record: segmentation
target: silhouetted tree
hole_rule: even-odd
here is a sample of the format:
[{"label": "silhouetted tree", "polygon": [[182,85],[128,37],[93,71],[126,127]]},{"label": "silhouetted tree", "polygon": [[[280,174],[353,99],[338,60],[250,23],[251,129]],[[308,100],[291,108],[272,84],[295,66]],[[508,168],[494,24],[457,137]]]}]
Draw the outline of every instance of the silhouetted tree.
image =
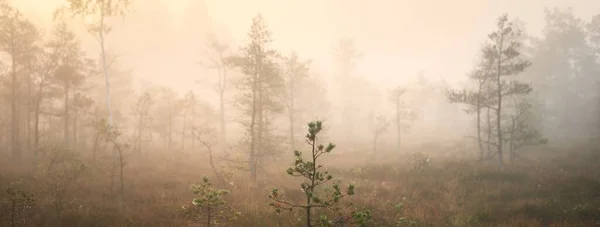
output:
[{"label": "silhouetted tree", "polygon": [[263,17],[259,13],[253,20],[249,35],[249,43],[241,49],[241,56],[231,58],[232,65],[240,69],[245,76],[239,81],[238,86],[240,92],[237,100],[240,108],[249,119],[249,121],[242,123],[247,126],[250,146],[248,161],[251,180],[256,182],[257,176],[257,167],[259,164],[259,159],[267,155],[273,155],[275,150],[274,147],[277,137],[271,133],[271,121],[272,115],[277,114],[282,112],[282,105],[281,96],[283,89],[283,81],[276,63],[276,52],[268,48],[271,41],[271,35],[264,21]]},{"label": "silhouetted tree", "polygon": [[108,114],[108,125],[113,125],[113,118],[110,97],[110,87],[108,71],[109,66],[107,60],[105,44],[105,37],[113,29],[109,24],[109,19],[118,15],[123,16],[131,0],[105,1],[107,0],[67,0],[68,5],[66,7],[58,9],[55,13],[54,17],[56,18],[62,16],[66,13],[70,13],[73,16],[81,16],[86,22],[88,18],[93,18],[93,22],[87,25],[88,31],[96,37],[99,41],[101,52],[101,57],[102,67],[105,79],[106,91],[106,102]]},{"label": "silhouetted tree", "polygon": [[230,82],[228,76],[228,69],[230,62],[228,62],[229,58],[229,54],[230,45],[220,40],[218,40],[216,36],[212,34],[207,34],[207,45],[208,51],[212,53],[206,57],[208,62],[201,62],[205,65],[213,69],[217,70],[217,79],[216,90],[219,96],[219,113],[220,119],[221,141],[221,145],[224,150],[227,150],[225,149],[227,142],[226,124],[225,109],[225,103],[226,93],[228,86]]},{"label": "silhouetted tree", "polygon": [[4,0],[0,1],[0,50],[8,55],[10,59],[10,101],[11,117],[10,146],[14,158],[21,159],[21,140],[19,136],[21,135],[20,126],[21,120],[19,111],[20,99],[20,89],[21,80],[26,79],[23,71],[22,68],[26,67],[26,58],[29,57],[27,52],[32,50],[32,46],[37,42],[38,33],[37,28],[22,15],[19,10],[14,9]]},{"label": "silhouetted tree", "polygon": [[518,41],[519,31],[514,29],[512,25],[508,20],[508,16],[506,14],[498,18],[497,29],[488,36],[489,40],[487,44],[483,49],[483,60],[490,63],[485,65],[491,67],[492,79],[494,83],[493,90],[493,98],[496,104],[494,108],[496,116],[496,135],[497,139],[495,144],[498,148],[497,152],[499,164],[502,169],[503,166],[503,148],[502,111],[503,99],[509,96],[528,93],[532,90],[529,85],[515,80],[506,80],[505,77],[518,75],[531,65],[530,61],[523,60],[520,54],[520,50],[521,42]]}]

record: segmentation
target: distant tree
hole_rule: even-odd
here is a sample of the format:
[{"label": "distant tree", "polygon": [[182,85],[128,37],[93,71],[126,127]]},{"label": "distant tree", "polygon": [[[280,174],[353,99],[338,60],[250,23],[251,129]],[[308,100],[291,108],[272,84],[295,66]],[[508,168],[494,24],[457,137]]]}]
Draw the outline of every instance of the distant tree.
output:
[{"label": "distant tree", "polygon": [[[593,47],[595,59],[600,59],[600,14],[594,16],[588,26],[588,32],[591,44],[592,48]],[[594,106],[596,106],[596,111],[595,111],[597,116],[595,120],[597,121],[595,125],[596,126],[597,134],[596,136],[600,138],[600,94],[597,94],[595,102],[596,102]],[[600,82],[596,86],[598,91],[600,89]]]},{"label": "distant tree", "polygon": [[250,178],[254,183],[257,179],[257,170],[260,158],[264,157],[268,155],[273,155],[276,150],[277,136],[272,134],[272,116],[282,112],[282,96],[284,85],[276,63],[276,52],[268,48],[271,41],[271,35],[264,21],[263,17],[259,14],[253,18],[252,25],[249,33],[249,43],[241,49],[241,56],[229,58],[233,66],[240,69],[245,76],[239,81],[238,86],[240,92],[237,100],[240,108],[249,119],[242,123],[247,127],[250,147],[248,161],[250,173]]},{"label": "distant tree", "polygon": [[55,11],[54,15],[55,19],[63,16],[68,13],[72,16],[81,16],[84,21],[89,21],[88,18],[92,18],[93,22],[87,25],[88,31],[98,39],[101,50],[102,63],[102,67],[105,79],[106,89],[106,102],[108,114],[108,124],[109,126],[113,124],[113,118],[110,99],[110,88],[108,70],[109,66],[108,65],[105,46],[105,37],[113,29],[109,24],[109,19],[118,15],[123,16],[130,3],[130,0],[107,1],[103,0],[67,0],[68,5]]},{"label": "distant tree", "polygon": [[64,133],[64,141],[67,147],[70,146],[69,121],[71,117],[70,106],[71,103],[70,98],[74,90],[77,89],[85,82],[87,70],[89,62],[85,59],[79,43],[74,33],[70,32],[65,23],[59,23],[56,27],[54,33],[54,39],[51,44],[53,49],[57,55],[54,62],[57,66],[54,72],[53,81],[62,89],[63,101]]},{"label": "distant tree", "polygon": [[[130,146],[123,141],[122,134],[116,127],[108,125],[106,120],[102,119],[96,125],[101,137],[105,143],[110,143],[115,152],[115,159],[116,165],[113,166],[118,168],[119,180],[119,193],[122,195],[124,191],[124,169],[126,164],[125,161],[125,152]],[[113,189],[115,172],[111,172],[111,190]]]},{"label": "distant tree", "polygon": [[72,113],[72,117],[71,117],[73,121],[72,126],[73,130],[72,131],[72,145],[75,150],[82,147],[80,144],[85,141],[81,139],[83,132],[82,128],[84,120],[88,120],[91,116],[90,113],[95,101],[81,92],[77,92],[71,100]]},{"label": "distant tree", "polygon": [[147,124],[147,119],[150,118],[150,111],[155,101],[152,96],[147,92],[143,92],[140,96],[137,101],[135,106],[132,109],[132,113],[136,116],[137,120],[137,129],[138,129],[135,149],[139,156],[141,156],[142,148],[142,141],[144,129]]},{"label": "distant tree", "polygon": [[213,145],[210,141],[214,130],[211,128],[201,128],[197,127],[199,128],[193,128],[192,131],[192,135],[194,138],[196,140],[203,146],[207,149],[209,157],[209,163],[215,175],[221,182],[222,183],[226,184],[228,179],[227,178],[223,172],[218,169],[215,162],[214,157],[213,148],[212,150]]},{"label": "distant tree", "polygon": [[483,162],[485,155],[483,144],[485,142],[490,142],[488,141],[483,141],[482,135],[482,121],[481,117],[483,109],[489,107],[486,99],[488,95],[489,91],[486,91],[486,84],[488,84],[491,79],[484,67],[480,67],[470,74],[469,78],[476,81],[476,90],[468,90],[464,89],[458,90],[447,90],[447,96],[451,104],[452,103],[458,103],[465,104],[470,107],[464,111],[470,114],[476,113],[476,139],[478,143],[479,151],[479,160]]},{"label": "distant tree", "polygon": [[375,157],[377,153],[377,143],[380,136],[385,132],[386,132],[389,126],[389,121],[385,118],[386,117],[381,115],[376,117],[372,115],[371,118],[372,122],[371,123],[371,127],[373,135],[373,157]]},{"label": "distant tree", "polygon": [[[358,120],[356,114],[356,105],[354,97],[355,88],[353,86],[355,83],[354,79],[352,75],[357,65],[359,59],[363,58],[363,54],[356,49],[354,42],[350,39],[342,39],[334,48],[334,58],[339,68],[339,73],[336,81],[338,82],[340,88],[341,106],[342,114],[341,118],[342,122],[355,122]],[[352,140],[354,135],[354,124],[343,124],[347,139]]]},{"label": "distant tree", "polygon": [[520,95],[529,93],[532,89],[529,85],[515,80],[510,80],[502,79],[508,76],[514,76],[519,74],[532,64],[528,60],[523,60],[520,54],[520,50],[521,42],[518,41],[519,31],[513,29],[512,23],[508,22],[508,17],[506,14],[498,18],[497,29],[488,36],[489,40],[487,44],[483,49],[483,60],[491,63],[485,65],[492,67],[491,74],[494,84],[492,97],[497,105],[494,108],[496,116],[496,134],[497,138],[496,142],[498,159],[499,164],[502,169],[503,165],[503,140],[504,142],[502,127],[502,114],[503,98],[515,95]]},{"label": "distant tree", "polygon": [[225,149],[227,142],[226,124],[225,111],[225,97],[229,82],[228,73],[228,67],[230,67],[229,57],[229,53],[230,45],[217,39],[215,35],[211,34],[207,34],[207,45],[208,51],[212,53],[206,57],[208,62],[201,62],[205,65],[213,69],[217,70],[218,74],[217,75],[218,80],[216,86],[216,90],[219,96],[219,113],[220,119],[221,141],[223,149]]},{"label": "distant tree", "polygon": [[528,100],[521,98],[517,99],[513,99],[513,104],[512,108],[514,112],[510,116],[510,122],[508,125],[506,132],[508,135],[507,141],[509,142],[509,159],[512,164],[518,156],[518,150],[524,146],[542,144],[547,143],[547,140],[541,137],[539,130],[531,123],[534,122],[534,114],[531,109],[533,106]]},{"label": "distant tree", "polygon": [[410,108],[406,104],[403,100],[403,97],[407,90],[399,86],[391,91],[390,95],[389,100],[393,105],[395,109],[395,117],[396,135],[397,151],[401,150],[400,146],[401,146],[402,131],[409,127],[410,121],[414,120],[416,116],[415,112]]},{"label": "distant tree", "polygon": [[310,61],[301,61],[295,52],[292,52],[288,57],[284,57],[282,71],[286,86],[286,105],[288,114],[289,128],[289,139],[290,147],[295,151],[295,140],[296,142],[295,132],[296,114],[299,110],[298,104],[297,104],[299,97],[303,91],[304,80],[307,80],[309,76],[309,67]]},{"label": "distant tree", "polygon": [[[598,59],[598,47],[597,34],[594,29],[594,19],[586,26],[586,22],[576,16],[572,8],[560,9],[554,8],[544,10],[544,18],[546,22],[540,37],[533,40],[530,55],[530,60],[533,64],[523,77],[536,89],[531,92],[533,109],[540,116],[537,123],[538,127],[542,134],[550,139],[560,139],[569,140],[587,138],[597,130],[596,125],[598,117],[597,110],[600,94],[599,83],[600,65]],[[579,111],[563,111],[567,109],[571,110],[575,109]]]},{"label": "distant tree", "polygon": [[[182,102],[182,111],[181,115],[182,119],[182,127],[181,150],[185,150],[185,140],[187,136],[187,132],[193,130],[193,126],[188,128],[189,123],[193,125],[195,120],[197,109],[198,102],[195,94],[190,90],[185,96]],[[194,139],[192,134],[190,134],[191,140],[193,143]],[[190,119],[187,119],[189,115]]]},{"label": "distant tree", "polygon": [[37,40],[38,34],[37,28],[30,22],[17,10],[13,8],[4,0],[0,2],[0,51],[4,52],[11,59],[10,66],[10,100],[11,118],[10,122],[11,128],[10,134],[11,138],[10,144],[11,150],[14,158],[21,159],[21,154],[20,125],[21,120],[18,113],[19,105],[20,90],[19,88],[23,75],[19,75],[25,65],[25,59],[29,57],[27,51],[30,50]]},{"label": "distant tree", "polygon": [[173,147],[173,137],[175,132],[175,123],[177,118],[181,113],[183,103],[178,99],[177,94],[170,88],[161,86],[156,88],[156,90],[152,92],[156,94],[157,100],[161,100],[157,103],[156,110],[158,117],[163,120],[155,122],[155,127],[158,133],[162,135],[165,147],[167,149],[171,150]]}]

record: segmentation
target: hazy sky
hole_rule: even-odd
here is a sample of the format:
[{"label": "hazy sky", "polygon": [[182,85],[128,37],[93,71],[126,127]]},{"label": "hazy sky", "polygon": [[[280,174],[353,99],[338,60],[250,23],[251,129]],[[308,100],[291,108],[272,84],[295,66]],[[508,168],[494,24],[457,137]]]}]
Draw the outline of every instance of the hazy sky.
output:
[{"label": "hazy sky", "polygon": [[[315,69],[323,74],[331,74],[332,55],[331,50],[334,43],[341,38],[353,38],[365,57],[358,70],[360,74],[370,78],[375,83],[387,86],[400,82],[402,77],[413,77],[419,69],[424,69],[429,76],[436,78],[443,76],[450,81],[462,78],[466,72],[470,70],[482,41],[493,28],[496,18],[503,13],[508,13],[510,17],[517,17],[526,22],[528,31],[534,35],[541,30],[544,22],[543,13],[544,7],[572,7],[581,18],[589,20],[592,15],[600,13],[600,0],[457,0],[451,1],[435,0],[253,0],[204,0],[208,13],[214,21],[225,28],[235,41],[242,42],[254,16],[261,11],[273,33],[276,46],[285,53],[293,49],[300,53],[302,57],[313,59]],[[182,88],[190,89],[194,87],[191,76],[194,65],[180,62],[193,62],[185,57],[167,56],[164,64],[156,65],[148,65],[134,59],[129,61],[127,66],[134,69],[147,68],[143,72],[160,72],[150,76],[149,80]],[[49,20],[51,12],[62,0],[13,0],[13,4],[23,10],[44,20]],[[175,24],[182,25],[184,8],[194,0],[166,0]],[[134,56],[148,55],[150,53],[134,53],[123,51]],[[163,75],[167,72],[177,72],[177,80],[171,75]],[[160,71],[151,67],[161,67]],[[174,56],[181,52],[173,51]]]}]

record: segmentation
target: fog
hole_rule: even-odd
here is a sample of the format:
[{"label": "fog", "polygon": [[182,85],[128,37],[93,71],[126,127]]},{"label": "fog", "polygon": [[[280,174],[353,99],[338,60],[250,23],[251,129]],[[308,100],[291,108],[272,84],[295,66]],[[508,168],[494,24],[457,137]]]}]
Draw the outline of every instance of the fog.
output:
[{"label": "fog", "polygon": [[[317,144],[336,143],[335,151],[323,160],[332,172],[374,193],[374,201],[355,200],[374,212],[367,226],[411,226],[409,219],[417,226],[485,226],[509,225],[545,226],[554,223],[586,224],[600,221],[597,198],[588,204],[590,215],[576,214],[550,218],[532,215],[506,200],[516,214],[500,214],[497,208],[486,208],[493,218],[485,219],[472,212],[483,209],[474,205],[457,208],[439,207],[437,216],[415,202],[405,214],[384,214],[378,219],[375,212],[394,209],[375,205],[377,199],[395,202],[411,193],[415,201],[438,178],[445,185],[473,174],[474,179],[488,173],[499,174],[502,182],[512,182],[512,176],[525,173],[530,181],[514,183],[505,190],[521,190],[549,175],[549,170],[564,170],[570,164],[578,167],[560,178],[566,181],[598,167],[584,161],[597,159],[600,131],[600,2],[592,0],[419,1],[397,0],[359,1],[355,0],[297,1],[255,0],[112,0],[109,4],[129,2],[122,15],[109,15],[102,19],[111,31],[101,34],[88,28],[100,20],[99,14],[78,14],[67,2],[103,2],[99,0],[0,0],[5,7],[1,11],[0,112],[0,187],[31,192],[39,198],[35,206],[26,199],[9,193],[2,206],[22,202],[23,211],[11,210],[4,223],[15,225],[14,216],[24,225],[90,226],[86,220],[101,226],[166,226],[203,223],[174,211],[177,206],[199,207],[204,219],[204,207],[189,203],[194,194],[186,195],[189,184],[200,183],[205,175],[219,188],[227,188],[233,195],[226,209],[242,210],[241,215],[223,222],[228,226],[277,220],[273,226],[308,225],[294,220],[303,210],[280,219],[270,216],[267,199],[279,200],[266,196],[265,189],[279,186],[289,193],[298,185],[292,180],[286,180],[285,169],[294,163],[294,150],[300,150],[306,159],[311,150],[309,122],[323,122]],[[101,208],[91,208],[85,215],[72,204],[81,197],[57,194],[45,199],[37,194],[53,190],[82,194],[83,188],[100,187],[87,203],[114,194],[122,203],[108,203],[101,209],[119,209],[129,224],[114,217],[103,219],[96,216]],[[168,217],[140,217],[128,195],[141,199],[149,198],[141,188],[172,183],[161,192],[169,211],[149,209],[144,215],[166,212]],[[446,185],[431,200],[478,187],[483,201],[490,187],[493,195],[504,192],[494,183],[476,186],[465,183],[444,195]],[[74,154],[85,170],[69,167],[51,178],[49,169],[57,162],[75,162],[57,154]],[[50,214],[32,210],[52,205],[56,213]],[[262,43],[262,35],[263,22],[272,42]],[[547,209],[572,209],[570,203]],[[255,201],[243,200],[248,196],[266,197]],[[46,174],[52,179],[48,182],[35,178]],[[104,180],[92,184],[94,173]],[[586,181],[600,182],[597,173]],[[292,208],[319,207],[310,203]],[[425,183],[416,179],[435,176]],[[58,188],[52,182],[69,182]],[[39,191],[32,185],[49,185]],[[541,202],[556,199],[540,196]],[[75,39],[67,40],[69,30]],[[152,172],[163,177],[154,180]],[[256,203],[268,206],[254,209]],[[110,93],[104,79],[109,78]],[[390,193],[377,196],[380,190]]]}]

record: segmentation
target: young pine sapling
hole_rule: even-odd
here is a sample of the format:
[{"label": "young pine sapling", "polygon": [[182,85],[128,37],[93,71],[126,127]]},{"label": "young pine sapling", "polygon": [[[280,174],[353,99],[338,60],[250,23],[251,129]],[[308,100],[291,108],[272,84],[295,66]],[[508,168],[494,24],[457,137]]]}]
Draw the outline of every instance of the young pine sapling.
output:
[{"label": "young pine sapling", "polygon": [[[294,165],[287,170],[288,175],[302,177],[306,179],[300,186],[305,195],[306,199],[305,203],[296,203],[289,201],[280,193],[277,188],[272,189],[269,198],[274,201],[269,205],[274,208],[278,214],[283,210],[303,209],[306,213],[305,220],[306,226],[310,227],[315,226],[330,226],[336,223],[344,223],[349,222],[351,218],[341,218],[336,221],[329,220],[327,216],[322,215],[317,219],[314,213],[316,209],[323,208],[330,209],[337,211],[336,205],[343,197],[354,195],[354,185],[350,183],[345,194],[341,190],[338,182],[334,182],[332,186],[332,193],[329,195],[319,195],[316,190],[322,185],[332,180],[333,176],[326,171],[320,171],[323,166],[317,163],[317,159],[322,155],[331,152],[336,146],[330,143],[327,147],[321,144],[317,144],[317,135],[322,129],[322,123],[319,121],[308,123],[307,143],[312,147],[309,160],[304,159],[302,153],[298,151],[294,151],[295,160]],[[352,217],[356,223],[362,225],[371,218],[370,211],[363,212],[353,212]]]},{"label": "young pine sapling", "polygon": [[221,189],[215,189],[211,187],[212,185],[207,177],[203,177],[203,182],[199,185],[192,185],[192,191],[197,197],[192,200],[193,207],[188,207],[184,206],[183,209],[188,218],[194,221],[204,221],[208,227],[214,224],[217,224],[222,221],[232,220],[236,218],[240,213],[232,210],[227,204],[223,197],[231,193],[227,190]]}]

